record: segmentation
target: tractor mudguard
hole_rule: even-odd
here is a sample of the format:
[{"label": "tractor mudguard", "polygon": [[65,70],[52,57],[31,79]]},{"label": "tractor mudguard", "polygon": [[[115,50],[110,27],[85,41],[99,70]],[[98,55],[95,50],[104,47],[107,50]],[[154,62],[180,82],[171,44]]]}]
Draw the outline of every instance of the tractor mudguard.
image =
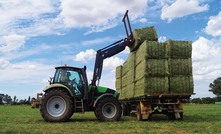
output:
[{"label": "tractor mudguard", "polygon": [[69,94],[73,97],[75,97],[74,93],[66,86],[61,84],[52,84],[46,87],[45,88],[43,91],[46,92],[54,88],[60,88],[64,89],[69,92]]},{"label": "tractor mudguard", "polygon": [[106,93],[104,94],[99,96],[94,102],[93,107],[95,107],[98,101],[104,97],[111,96],[115,97],[114,96],[114,95],[110,93]]}]

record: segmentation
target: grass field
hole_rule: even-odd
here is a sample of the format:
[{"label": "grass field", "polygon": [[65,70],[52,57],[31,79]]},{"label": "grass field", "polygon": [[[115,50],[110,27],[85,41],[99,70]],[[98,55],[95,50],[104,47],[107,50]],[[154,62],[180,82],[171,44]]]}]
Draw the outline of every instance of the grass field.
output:
[{"label": "grass field", "polygon": [[30,106],[0,106],[0,133],[47,133],[82,133],[80,134],[89,133],[133,133],[156,133],[173,134],[175,133],[180,134],[184,134],[186,133],[191,134],[195,133],[204,134],[206,133],[215,134],[221,133],[221,105],[193,105],[187,104],[189,105],[184,105],[184,117],[183,121],[174,121],[168,120],[166,116],[162,115],[153,115],[150,119],[150,121],[136,121],[136,117],[122,117],[120,122],[101,122],[97,121],[95,117],[93,111],[85,114],[74,114],[69,122],[61,123],[49,123],[44,121],[41,117],[38,109],[31,109]]}]

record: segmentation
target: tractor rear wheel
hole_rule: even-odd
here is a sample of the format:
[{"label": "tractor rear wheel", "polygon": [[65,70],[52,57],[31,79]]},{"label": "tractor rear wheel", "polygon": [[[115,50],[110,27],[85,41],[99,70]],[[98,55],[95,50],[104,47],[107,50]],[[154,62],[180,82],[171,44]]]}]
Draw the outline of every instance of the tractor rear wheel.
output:
[{"label": "tractor rear wheel", "polygon": [[122,110],[121,106],[118,100],[114,97],[113,97],[109,96],[111,97],[106,97],[100,100],[96,106],[95,110],[95,114],[98,120],[105,121],[116,121],[120,120],[121,116]]},{"label": "tractor rear wheel", "polygon": [[74,105],[73,100],[68,93],[62,90],[56,89],[52,90],[51,90],[47,92],[46,92],[42,98],[42,100],[40,106],[40,110],[41,114],[45,121],[54,122],[63,122],[69,120],[72,115],[73,115],[74,111]]}]

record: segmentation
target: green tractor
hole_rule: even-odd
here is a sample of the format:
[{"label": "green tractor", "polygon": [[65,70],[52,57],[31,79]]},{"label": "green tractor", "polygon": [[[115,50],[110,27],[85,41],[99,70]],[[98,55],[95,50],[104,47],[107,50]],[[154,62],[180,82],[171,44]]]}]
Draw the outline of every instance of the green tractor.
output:
[{"label": "green tractor", "polygon": [[95,63],[94,67],[94,71],[93,78],[89,85],[86,73],[86,65],[83,68],[67,66],[66,65],[55,68],[56,70],[54,77],[50,81],[50,85],[45,88],[44,93],[39,101],[40,105],[39,104],[41,114],[45,121],[54,122],[63,122],[69,120],[73,114],[78,112],[83,113],[87,111],[94,111],[95,115],[98,120],[105,121],[118,121],[121,117],[122,110],[120,102],[118,101],[119,93],[112,89],[107,88],[99,86],[98,84],[101,77],[103,65],[103,60],[116,54],[124,50],[128,46],[132,45],[134,42],[134,40],[131,29],[128,16],[128,11],[124,14],[123,20],[126,31],[127,37],[97,51]]}]

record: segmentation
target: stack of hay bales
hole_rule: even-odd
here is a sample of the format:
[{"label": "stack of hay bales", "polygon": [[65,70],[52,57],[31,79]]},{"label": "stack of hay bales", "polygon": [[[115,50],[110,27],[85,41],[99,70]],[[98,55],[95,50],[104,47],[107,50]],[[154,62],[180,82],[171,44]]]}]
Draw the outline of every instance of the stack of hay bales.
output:
[{"label": "stack of hay bales", "polygon": [[179,93],[185,93],[189,94],[193,93],[193,84],[192,65],[192,57],[191,59],[192,53],[192,42],[188,41],[180,41],[170,40],[166,42],[168,45],[170,49],[169,52],[170,52],[169,61],[170,70],[169,81],[170,89],[169,87],[169,92],[174,94]]},{"label": "stack of hay bales", "polygon": [[136,52],[135,71],[135,89],[134,97],[137,97],[142,96],[145,94],[157,94],[168,93],[168,80],[169,70],[167,56],[168,58],[168,49],[166,44],[164,43],[160,43],[156,41],[149,41],[145,40],[137,50]]},{"label": "stack of hay bales", "polygon": [[192,94],[193,92],[192,62],[191,56],[192,52],[192,47],[191,42],[187,41],[176,41],[170,40],[164,43],[157,42],[157,34],[154,27],[147,27],[142,29],[138,29],[133,31],[135,42],[130,48],[131,53],[126,61],[123,65],[116,68],[116,88],[119,93],[120,91],[120,99],[128,99],[141,96],[148,95],[173,94]]}]

